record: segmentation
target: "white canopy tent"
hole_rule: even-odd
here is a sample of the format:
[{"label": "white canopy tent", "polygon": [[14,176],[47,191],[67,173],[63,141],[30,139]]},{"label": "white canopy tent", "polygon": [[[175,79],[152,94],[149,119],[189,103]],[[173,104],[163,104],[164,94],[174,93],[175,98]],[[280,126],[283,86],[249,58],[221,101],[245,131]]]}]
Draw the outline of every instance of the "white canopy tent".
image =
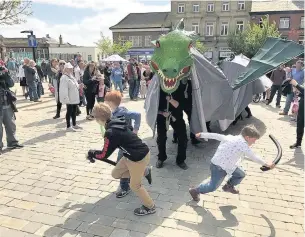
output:
[{"label": "white canopy tent", "polygon": [[102,61],[107,62],[117,62],[121,61],[123,62],[127,62],[127,60],[126,60],[120,56],[116,54],[112,55],[104,59],[102,59]]}]

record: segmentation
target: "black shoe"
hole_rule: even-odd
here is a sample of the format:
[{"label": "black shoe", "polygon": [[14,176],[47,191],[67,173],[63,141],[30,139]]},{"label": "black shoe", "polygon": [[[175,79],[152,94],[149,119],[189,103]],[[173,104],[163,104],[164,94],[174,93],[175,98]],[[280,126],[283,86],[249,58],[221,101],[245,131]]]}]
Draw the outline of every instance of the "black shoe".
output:
[{"label": "black shoe", "polygon": [[156,163],[156,168],[162,168],[163,166],[163,164],[164,162],[160,160],[159,159]]},{"label": "black shoe", "polygon": [[298,144],[296,143],[292,145],[291,144],[290,149],[294,149],[302,147],[301,146],[301,144]]},{"label": "black shoe", "polygon": [[53,118],[53,119],[57,119],[61,117],[59,115],[55,115]]},{"label": "black shoe", "polygon": [[202,142],[198,140],[194,138],[195,139],[191,139],[191,141],[192,145],[196,145]]},{"label": "black shoe", "polygon": [[151,183],[152,185],[152,176],[151,175],[152,167],[148,167],[149,172],[145,177],[150,185]]},{"label": "black shoe", "polygon": [[181,169],[186,170],[188,169],[188,167],[186,163],[185,162],[181,162],[183,163],[177,164]]},{"label": "black shoe", "polygon": [[143,205],[139,208],[137,208],[134,210],[134,214],[138,216],[142,216],[152,214],[156,212],[155,204],[152,208],[148,208]]},{"label": "black shoe", "polygon": [[122,198],[129,194],[131,190],[130,189],[126,190],[121,189],[116,193],[116,197],[118,198]]},{"label": "black shoe", "polygon": [[6,147],[9,149],[20,149],[24,147],[24,146],[19,144],[15,144],[11,146]]}]

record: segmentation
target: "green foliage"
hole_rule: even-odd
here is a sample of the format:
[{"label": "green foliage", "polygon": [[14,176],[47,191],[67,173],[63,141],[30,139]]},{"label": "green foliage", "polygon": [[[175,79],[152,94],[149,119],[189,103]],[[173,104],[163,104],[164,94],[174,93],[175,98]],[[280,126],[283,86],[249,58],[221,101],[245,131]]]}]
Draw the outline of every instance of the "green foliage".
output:
[{"label": "green foliage", "polygon": [[197,40],[195,44],[195,48],[201,53],[204,53],[205,52],[205,48],[203,44],[198,40]]},{"label": "green foliage", "polygon": [[263,45],[267,38],[268,37],[280,37],[281,35],[278,30],[275,23],[270,24],[267,18],[262,21],[262,29],[259,24],[249,24],[246,29],[242,32],[238,31],[230,33],[227,41],[228,45],[235,54],[241,54],[241,53],[249,58],[252,58]]},{"label": "green foliage", "polygon": [[128,50],[132,47],[132,43],[131,41],[127,41],[123,42],[120,36],[118,40],[118,41],[113,43],[112,47],[113,51],[113,53],[115,53],[121,56],[125,56]]},{"label": "green foliage", "polygon": [[21,0],[0,0],[0,25],[10,25],[19,24],[27,21],[23,18],[32,14],[31,7],[31,1]]},{"label": "green foliage", "polygon": [[108,37],[104,36],[102,32],[101,34],[101,38],[96,44],[100,52],[105,56],[107,56],[113,54],[118,54],[121,56],[125,56],[125,55],[127,52],[132,46],[132,42],[130,41],[123,42],[120,36],[116,42],[112,42],[112,40]]}]

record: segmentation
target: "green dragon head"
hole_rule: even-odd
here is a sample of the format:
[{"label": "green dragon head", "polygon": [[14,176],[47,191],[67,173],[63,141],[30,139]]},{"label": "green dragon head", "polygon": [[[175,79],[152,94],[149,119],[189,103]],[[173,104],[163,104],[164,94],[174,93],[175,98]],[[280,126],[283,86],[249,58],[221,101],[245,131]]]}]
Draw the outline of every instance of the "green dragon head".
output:
[{"label": "green dragon head", "polygon": [[156,48],[152,57],[150,65],[152,69],[159,77],[161,88],[163,91],[169,94],[177,90],[179,86],[182,79],[190,75],[191,71],[191,67],[193,64],[193,59],[191,55],[190,50],[194,41],[195,36],[194,32],[190,32],[184,31],[184,23],[182,18],[175,30],[172,31],[165,35],[162,35],[157,41],[153,42]]}]

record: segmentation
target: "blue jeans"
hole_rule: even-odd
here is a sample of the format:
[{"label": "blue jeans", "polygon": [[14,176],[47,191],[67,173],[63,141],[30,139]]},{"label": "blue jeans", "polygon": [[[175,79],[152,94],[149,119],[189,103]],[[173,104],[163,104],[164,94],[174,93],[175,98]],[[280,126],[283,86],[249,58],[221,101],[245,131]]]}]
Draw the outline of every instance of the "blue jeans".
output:
[{"label": "blue jeans", "polygon": [[288,114],[288,113],[290,109],[292,101],[293,103],[294,93],[289,93],[288,95],[287,93],[285,107],[283,111],[284,113]]},{"label": "blue jeans", "polygon": [[135,81],[134,97],[134,98],[138,98],[140,87],[140,81],[138,80]]},{"label": "blue jeans", "polygon": [[[211,163],[210,166],[211,174],[211,178],[209,182],[200,184],[197,190],[199,193],[203,194],[215,191],[221,184],[228,173],[218,166]],[[238,168],[236,168],[236,169],[232,174],[231,178],[228,180],[228,184],[234,186],[238,185],[244,178],[245,177],[245,173],[242,169]]]},{"label": "blue jeans", "polygon": [[118,87],[120,91],[122,93],[123,93],[123,89],[122,80],[118,81],[114,81],[114,87],[116,91],[117,89]]},{"label": "blue jeans", "polygon": [[29,89],[29,96],[31,101],[34,100],[38,100],[39,96],[38,98],[37,86],[37,82],[35,81],[31,81],[33,82],[27,82]]},{"label": "blue jeans", "polygon": [[[121,178],[120,181],[120,188],[125,191],[129,190],[131,188],[129,187],[130,179],[128,178]],[[123,156],[123,150],[119,149],[117,160],[118,163],[119,161]],[[149,169],[147,166],[144,172],[144,176],[148,175],[149,171]]]}]

